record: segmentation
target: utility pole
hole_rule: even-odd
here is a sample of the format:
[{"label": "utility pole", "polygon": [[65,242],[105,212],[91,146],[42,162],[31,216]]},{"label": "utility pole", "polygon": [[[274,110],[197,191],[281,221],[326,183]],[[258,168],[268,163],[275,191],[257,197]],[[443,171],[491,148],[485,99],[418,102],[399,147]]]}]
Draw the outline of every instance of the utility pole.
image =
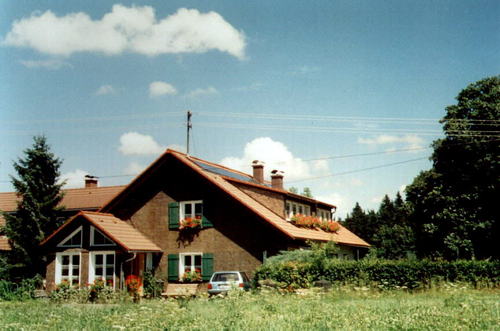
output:
[{"label": "utility pole", "polygon": [[189,155],[190,137],[190,131],[192,127],[191,119],[192,113],[191,111],[187,111],[187,141],[186,145],[187,151],[186,149],[187,153],[185,154]]}]

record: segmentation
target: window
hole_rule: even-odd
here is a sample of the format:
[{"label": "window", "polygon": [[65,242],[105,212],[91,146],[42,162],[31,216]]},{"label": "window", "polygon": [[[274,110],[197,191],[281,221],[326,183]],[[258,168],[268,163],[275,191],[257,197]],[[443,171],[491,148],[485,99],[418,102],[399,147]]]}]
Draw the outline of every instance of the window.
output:
[{"label": "window", "polygon": [[96,280],[104,280],[105,284],[109,286],[114,287],[115,263],[115,253],[111,251],[102,251],[98,252],[91,252],[90,256],[89,275],[89,282],[92,283]]},{"label": "window", "polygon": [[61,242],[58,246],[59,247],[81,247],[82,241],[82,227],[80,226],[62,241]]},{"label": "window", "polygon": [[331,212],[327,210],[319,209],[318,210],[318,217],[319,217],[324,220],[331,220]]},{"label": "window", "polygon": [[196,218],[201,219],[203,215],[203,205],[201,200],[197,201],[185,201],[180,203],[180,220],[182,220],[189,217],[190,218]]},{"label": "window", "polygon": [[286,219],[289,220],[295,215],[298,214],[307,215],[307,216],[311,215],[311,211],[310,206],[303,204],[298,203],[289,201],[287,201],[285,206]]},{"label": "window", "polygon": [[180,254],[179,272],[181,276],[185,273],[194,272],[201,274],[202,268],[202,254],[200,253],[191,253],[187,254]]},{"label": "window", "polygon": [[214,265],[214,254],[210,253],[183,253],[179,254],[168,254],[168,281],[176,282],[180,280],[186,271],[187,272],[196,271],[201,273],[202,280],[207,281],[209,280],[213,273]]},{"label": "window", "polygon": [[80,253],[56,253],[56,269],[55,280],[56,284],[63,282],[67,282],[71,285],[78,285],[80,281]]},{"label": "window", "polygon": [[100,231],[94,227],[92,225],[91,230],[91,245],[96,246],[114,246],[114,242]]}]

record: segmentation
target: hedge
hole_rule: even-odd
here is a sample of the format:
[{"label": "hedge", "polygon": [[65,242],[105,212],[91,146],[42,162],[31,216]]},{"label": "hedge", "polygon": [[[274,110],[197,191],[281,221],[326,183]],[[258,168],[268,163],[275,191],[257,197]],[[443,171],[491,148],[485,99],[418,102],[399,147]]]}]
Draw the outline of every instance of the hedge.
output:
[{"label": "hedge", "polygon": [[324,280],[338,284],[371,285],[387,288],[405,287],[411,289],[423,287],[429,287],[435,282],[467,282],[476,287],[494,287],[500,285],[500,261],[485,261],[469,260],[447,261],[413,260],[365,260],[353,261],[333,259],[326,259],[312,262],[296,261],[289,261],[266,263],[257,269],[254,280],[258,282],[264,280],[271,280],[278,283],[283,287],[301,288],[310,286],[316,281]]}]

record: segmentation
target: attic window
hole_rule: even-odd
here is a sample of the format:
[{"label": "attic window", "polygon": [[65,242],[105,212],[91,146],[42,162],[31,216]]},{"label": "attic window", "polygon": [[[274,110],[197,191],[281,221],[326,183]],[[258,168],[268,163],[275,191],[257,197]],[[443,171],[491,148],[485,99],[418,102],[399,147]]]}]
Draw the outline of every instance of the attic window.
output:
[{"label": "attic window", "polygon": [[96,246],[114,246],[114,242],[100,231],[94,227],[91,227],[91,245]]},{"label": "attic window", "polygon": [[82,226],[80,226],[62,241],[61,242],[58,246],[59,247],[81,247],[82,243]]},{"label": "attic window", "polygon": [[201,219],[203,215],[203,204],[201,200],[197,200],[199,201],[184,201],[180,203],[180,220],[187,218],[199,218]]},{"label": "attic window", "polygon": [[307,215],[307,216],[311,215],[311,210],[310,206],[290,201],[287,201],[286,204],[285,211],[286,219],[289,220],[296,214]]}]

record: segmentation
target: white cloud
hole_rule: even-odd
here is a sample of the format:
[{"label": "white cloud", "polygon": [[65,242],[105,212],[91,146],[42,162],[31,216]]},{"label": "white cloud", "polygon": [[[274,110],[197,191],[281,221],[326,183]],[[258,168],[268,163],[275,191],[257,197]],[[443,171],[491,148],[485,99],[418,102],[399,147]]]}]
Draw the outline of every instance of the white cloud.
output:
[{"label": "white cloud", "polygon": [[66,180],[66,182],[64,186],[66,188],[80,188],[85,187],[85,175],[89,175],[89,172],[79,169],[73,170],[75,171],[65,173],[60,176],[60,183],[65,180]]},{"label": "white cloud", "polygon": [[149,86],[149,93],[150,97],[156,97],[164,95],[173,95],[177,94],[177,89],[172,85],[168,83],[160,81],[154,81],[156,82],[152,82]]},{"label": "white cloud", "polygon": [[138,162],[131,162],[124,170],[126,174],[132,175],[136,175],[142,172],[146,167],[145,165],[137,163]]},{"label": "white cloud", "polygon": [[69,63],[58,59],[50,59],[46,60],[22,60],[18,62],[22,64],[22,65],[28,68],[33,69],[40,68],[50,70],[56,70],[60,69],[64,67],[71,67],[73,66]]},{"label": "white cloud", "polygon": [[268,137],[260,137],[246,144],[243,152],[243,156],[239,157],[226,157],[219,162],[228,167],[249,173],[252,172],[251,164],[253,160],[265,161],[265,176],[269,179],[270,171],[276,169],[284,171],[284,181],[286,186],[287,181],[306,179],[315,176],[327,175],[329,172],[328,165],[323,163],[318,163],[311,165],[301,159],[294,156],[282,142],[275,141]]},{"label": "white cloud", "polygon": [[125,155],[149,155],[160,154],[164,152],[165,148],[155,141],[153,137],[148,135],[144,135],[136,132],[130,132],[123,134],[120,138],[120,142],[119,151]]},{"label": "white cloud", "polygon": [[202,13],[195,9],[179,8],[177,12],[162,19],[157,20],[154,8],[147,6],[137,6],[127,7],[120,4],[115,4],[110,12],[106,13],[100,20],[93,20],[88,14],[83,12],[71,13],[64,16],[57,16],[50,10],[43,13],[35,12],[30,16],[14,21],[11,29],[4,38],[3,43],[10,46],[33,48],[39,52],[47,54],[68,56],[77,52],[97,52],[109,55],[117,55],[126,51],[151,56],[163,54],[194,53],[202,53],[211,50],[216,50],[227,53],[240,59],[244,59],[246,43],[244,33],[236,29],[219,14],[215,12]]},{"label": "white cloud", "polygon": [[210,86],[210,87],[203,89],[204,88],[200,88],[193,90],[186,94],[186,97],[192,98],[202,96],[210,95],[214,95],[220,93],[215,88]]},{"label": "white cloud", "polygon": [[376,145],[381,145],[388,144],[401,143],[406,144],[406,148],[413,149],[423,148],[424,139],[417,135],[406,135],[402,136],[384,135],[379,135],[372,138],[358,138],[357,142],[361,144]]},{"label": "white cloud", "polygon": [[324,195],[322,195],[314,196],[314,199],[327,203],[334,205],[337,207],[336,211],[334,215],[335,218],[342,217],[343,219],[346,215],[346,214],[350,212],[350,210],[348,210],[347,206],[350,206],[350,202],[348,198],[336,192],[335,192]]},{"label": "white cloud", "polygon": [[116,91],[113,86],[109,85],[103,85],[99,87],[99,88],[95,93],[95,95],[103,95],[112,94],[116,92]]},{"label": "white cloud", "polygon": [[171,144],[166,147],[169,149],[170,149],[180,152],[185,153],[186,151],[186,147],[183,145],[173,144]]}]

